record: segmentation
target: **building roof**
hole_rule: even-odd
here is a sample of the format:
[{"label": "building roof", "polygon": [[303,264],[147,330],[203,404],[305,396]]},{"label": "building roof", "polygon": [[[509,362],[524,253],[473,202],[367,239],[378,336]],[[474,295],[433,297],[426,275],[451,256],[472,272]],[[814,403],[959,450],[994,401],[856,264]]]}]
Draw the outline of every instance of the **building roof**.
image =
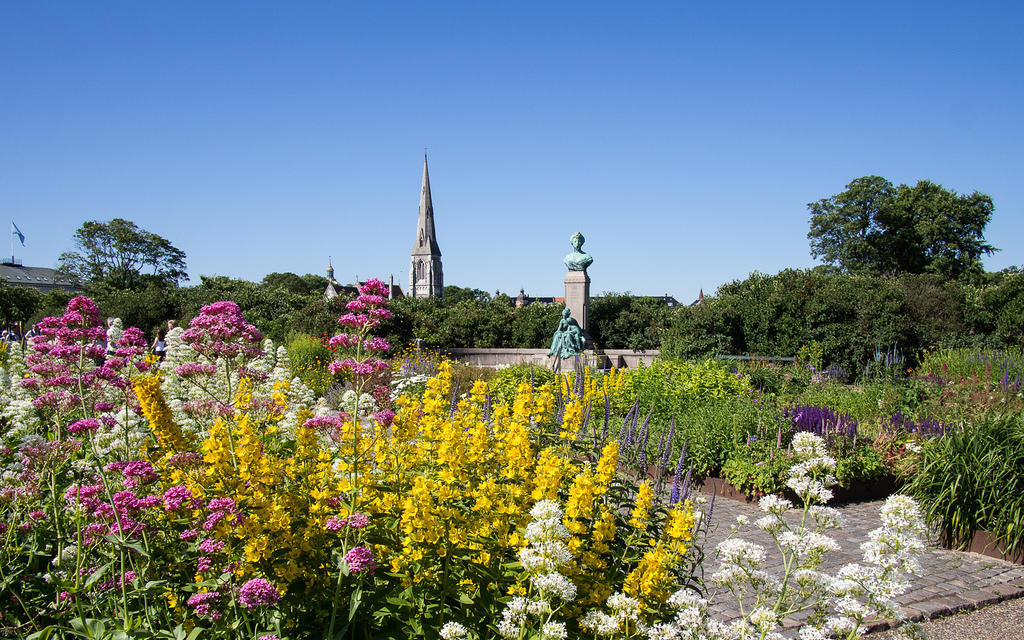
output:
[{"label": "building roof", "polygon": [[13,286],[23,286],[35,288],[41,290],[49,290],[57,288],[75,290],[81,289],[72,278],[49,268],[25,266],[9,260],[0,264],[0,276],[5,284]]}]

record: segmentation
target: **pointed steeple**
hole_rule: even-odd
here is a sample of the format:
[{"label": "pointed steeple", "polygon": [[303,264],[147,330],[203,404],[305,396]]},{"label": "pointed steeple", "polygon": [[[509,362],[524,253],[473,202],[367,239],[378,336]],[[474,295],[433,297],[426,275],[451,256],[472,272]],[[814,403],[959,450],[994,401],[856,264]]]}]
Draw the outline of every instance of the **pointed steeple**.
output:
[{"label": "pointed steeple", "polygon": [[412,253],[416,255],[428,255],[440,257],[441,253],[437,242],[434,225],[434,215],[433,210],[426,153],[424,159],[422,182],[418,216],[417,234]]},{"label": "pointed steeple", "polygon": [[443,272],[440,249],[437,243],[426,153],[425,152],[417,228],[417,234],[411,254],[409,296],[414,297],[443,297]]}]

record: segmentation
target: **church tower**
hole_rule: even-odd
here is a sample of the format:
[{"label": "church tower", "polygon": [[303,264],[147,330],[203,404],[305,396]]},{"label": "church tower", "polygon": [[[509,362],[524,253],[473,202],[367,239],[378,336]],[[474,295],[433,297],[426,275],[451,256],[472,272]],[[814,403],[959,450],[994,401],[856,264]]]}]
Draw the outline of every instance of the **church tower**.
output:
[{"label": "church tower", "polygon": [[443,275],[440,251],[436,237],[426,154],[425,153],[416,238],[411,254],[409,295],[414,298],[443,297]]}]

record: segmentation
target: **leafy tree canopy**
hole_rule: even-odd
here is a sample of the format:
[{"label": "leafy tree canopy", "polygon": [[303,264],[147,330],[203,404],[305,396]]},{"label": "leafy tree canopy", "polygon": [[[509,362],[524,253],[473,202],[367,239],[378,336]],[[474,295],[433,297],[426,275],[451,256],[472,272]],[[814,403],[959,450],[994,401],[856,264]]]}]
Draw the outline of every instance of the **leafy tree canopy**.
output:
[{"label": "leafy tree canopy", "polygon": [[959,194],[924,179],[913,186],[893,184],[880,176],[866,176],[853,180],[842,193],[808,204],[811,215],[809,237],[812,255],[849,273],[932,273],[951,278],[982,274],[981,256],[998,250],[985,242],[983,232],[993,213],[992,197],[981,193]]},{"label": "leafy tree canopy", "polygon": [[474,288],[463,287],[452,285],[448,285],[444,287],[444,300],[446,304],[454,305],[466,300],[471,300],[486,303],[491,301],[492,297],[490,293]]},{"label": "leafy tree canopy", "polygon": [[36,290],[25,287],[0,285],[0,329],[7,327],[18,322],[26,322],[36,310],[40,303],[41,296]]},{"label": "leafy tree canopy", "polygon": [[292,293],[302,295],[322,294],[328,284],[325,277],[312,274],[301,276],[291,272],[278,273],[273,272],[266,275],[261,282],[262,286],[274,289],[283,289]]},{"label": "leafy tree canopy", "polygon": [[167,286],[177,286],[181,280],[187,279],[185,253],[175,247],[165,238],[140,228],[132,221],[116,218],[108,222],[86,221],[74,234],[76,251],[62,253],[59,258],[60,270],[90,284],[104,283],[119,288],[133,289],[155,282]]}]

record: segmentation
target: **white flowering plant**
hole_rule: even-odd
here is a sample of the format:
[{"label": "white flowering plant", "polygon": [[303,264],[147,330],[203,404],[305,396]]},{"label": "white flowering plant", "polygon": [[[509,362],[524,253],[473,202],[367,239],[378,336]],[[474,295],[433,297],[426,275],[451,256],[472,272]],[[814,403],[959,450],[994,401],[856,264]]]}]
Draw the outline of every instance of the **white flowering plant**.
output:
[{"label": "white flowering plant", "polygon": [[[750,522],[741,515],[728,537],[716,549],[720,566],[710,577],[711,592],[706,598],[691,590],[678,590],[667,602],[676,611],[670,619],[647,626],[640,624],[631,629],[605,613],[589,612],[582,626],[596,637],[634,638],[645,637],[654,640],[780,640],[788,636],[801,640],[852,639],[864,633],[869,622],[885,619],[904,619],[896,598],[910,588],[905,576],[919,570],[916,557],[923,549],[924,523],[918,506],[909,496],[892,495],[881,509],[882,526],[870,532],[868,541],[861,545],[864,562],[844,565],[833,576],[821,570],[826,553],[839,550],[837,542],[825,532],[843,527],[842,517],[837,510],[824,506],[833,495],[835,461],[825,453],[824,441],[810,433],[798,433],[793,442],[795,461],[786,485],[798,495],[801,507],[775,494],[763,497],[758,505],[764,514],[752,524],[770,535],[781,558],[782,576],[773,575],[766,570],[766,547],[737,537]],[[710,613],[715,597],[728,594],[736,601],[739,615],[727,620],[715,620]],[[910,623],[901,628],[906,637],[922,637],[920,627]]]}]

